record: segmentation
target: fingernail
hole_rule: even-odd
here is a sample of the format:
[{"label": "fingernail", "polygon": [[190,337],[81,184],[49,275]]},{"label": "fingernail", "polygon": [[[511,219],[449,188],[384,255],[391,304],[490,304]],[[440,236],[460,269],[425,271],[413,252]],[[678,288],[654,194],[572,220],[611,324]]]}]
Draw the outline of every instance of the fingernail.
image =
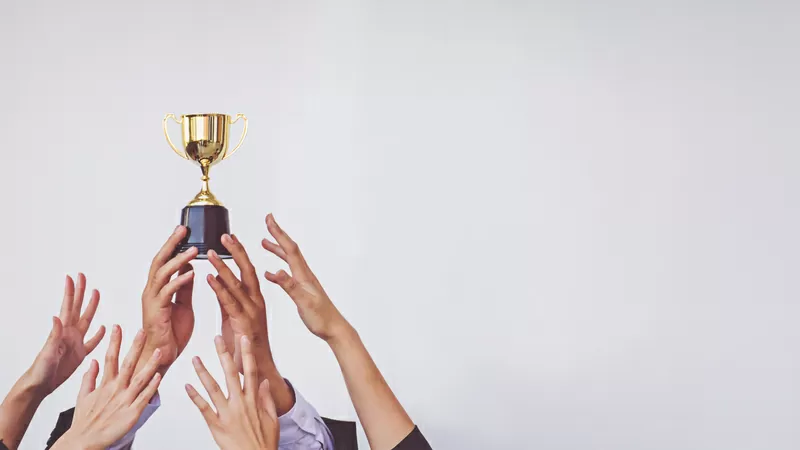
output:
[{"label": "fingernail", "polygon": [[154,375],[153,380],[155,380],[157,383],[161,378],[161,373],[158,372]]},{"label": "fingernail", "polygon": [[234,243],[238,244],[239,242],[239,241],[235,234],[231,234],[231,237]]},{"label": "fingernail", "polygon": [[192,361],[195,366],[199,366],[200,364],[200,358],[198,356],[194,356],[192,359]]},{"label": "fingernail", "polygon": [[226,234],[223,234],[221,238],[222,241],[226,243],[233,243],[233,241],[230,235]]},{"label": "fingernail", "polygon": [[162,353],[160,349],[156,349],[153,354],[153,357],[157,359],[158,358],[160,358],[161,354]]},{"label": "fingernail", "polygon": [[179,232],[182,228],[184,226],[180,225],[177,225],[173,232],[174,233],[175,233]]},{"label": "fingernail", "polygon": [[187,384],[185,384],[185,389],[187,392],[188,393],[192,393],[193,389],[194,390],[191,385]]},{"label": "fingernail", "polygon": [[137,333],[135,338],[138,339],[142,338],[144,337],[144,333],[143,329],[139,329]]},{"label": "fingernail", "polygon": [[198,248],[193,246],[194,247],[190,247],[187,251],[188,252],[194,252],[194,253],[198,252]]},{"label": "fingernail", "polygon": [[216,258],[218,257],[217,253],[213,250],[209,250],[208,253],[207,253],[210,258]]},{"label": "fingernail", "polygon": [[243,335],[241,339],[241,342],[244,346],[245,344],[249,345],[250,343],[250,342],[249,338],[245,335]]},{"label": "fingernail", "polygon": [[116,323],[113,327],[113,332],[118,334],[121,333],[121,327],[117,324]]},{"label": "fingernail", "polygon": [[215,335],[214,342],[217,344],[221,344],[223,340],[221,336],[217,335],[216,337]]}]

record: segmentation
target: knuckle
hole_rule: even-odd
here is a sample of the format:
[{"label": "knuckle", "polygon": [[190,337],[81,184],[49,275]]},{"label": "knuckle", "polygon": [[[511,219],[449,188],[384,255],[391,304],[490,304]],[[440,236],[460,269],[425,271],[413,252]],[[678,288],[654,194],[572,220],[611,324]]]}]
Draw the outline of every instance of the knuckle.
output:
[{"label": "knuckle", "polygon": [[138,375],[133,378],[133,379],[130,383],[130,387],[134,392],[138,392],[142,390],[144,386],[144,378]]},{"label": "knuckle", "polygon": [[299,247],[297,243],[291,240],[290,241],[289,240],[285,246],[286,253],[290,253],[295,254],[299,252]]},{"label": "knuckle", "polygon": [[163,267],[157,271],[156,272],[153,277],[153,284],[156,285],[160,285],[164,283],[165,275],[164,269]]},{"label": "knuckle", "polygon": [[231,297],[227,295],[224,301],[224,303],[230,307],[232,311],[239,313],[242,309],[241,305]]},{"label": "knuckle", "polygon": [[221,394],[222,392],[221,388],[217,383],[213,382],[212,381],[210,388],[210,392],[213,394]]}]

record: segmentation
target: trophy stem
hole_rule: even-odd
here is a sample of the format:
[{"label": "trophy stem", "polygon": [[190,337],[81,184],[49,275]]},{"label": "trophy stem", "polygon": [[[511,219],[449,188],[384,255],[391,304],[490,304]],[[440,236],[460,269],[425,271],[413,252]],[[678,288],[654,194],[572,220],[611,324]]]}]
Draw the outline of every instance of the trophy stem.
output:
[{"label": "trophy stem", "polygon": [[206,164],[201,165],[202,175],[201,179],[202,181],[201,193],[210,194],[209,185],[209,173],[210,165]]},{"label": "trophy stem", "polygon": [[209,177],[210,163],[206,158],[200,161],[202,173],[202,186],[200,191],[188,205],[189,206],[223,206],[221,202],[216,198],[209,188]]}]

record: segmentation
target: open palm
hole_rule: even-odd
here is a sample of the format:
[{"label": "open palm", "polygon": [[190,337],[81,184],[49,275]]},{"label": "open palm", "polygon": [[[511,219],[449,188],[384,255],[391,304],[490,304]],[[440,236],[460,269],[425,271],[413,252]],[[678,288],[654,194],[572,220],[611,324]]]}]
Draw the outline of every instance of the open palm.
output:
[{"label": "open palm", "polygon": [[53,319],[53,328],[45,346],[39,354],[31,369],[34,382],[45,390],[48,394],[52,392],[71,376],[81,364],[86,356],[94,350],[103,338],[106,329],[101,326],[94,336],[85,342],[85,337],[93,319],[99,303],[99,294],[98,290],[93,290],[88,305],[81,316],[86,285],[86,277],[79,272],[77,286],[71,277],[67,276],[64,291],[64,296],[59,317]]}]

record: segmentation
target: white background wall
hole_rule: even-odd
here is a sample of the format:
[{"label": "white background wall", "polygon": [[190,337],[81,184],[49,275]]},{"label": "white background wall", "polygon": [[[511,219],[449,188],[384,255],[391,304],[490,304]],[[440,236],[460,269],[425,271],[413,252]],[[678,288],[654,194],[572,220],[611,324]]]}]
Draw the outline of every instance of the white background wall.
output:
[{"label": "white background wall", "polygon": [[[279,261],[259,249],[264,215],[271,210],[300,243],[327,290],[362,335],[395,392],[437,449],[795,449],[800,447],[800,385],[798,280],[800,67],[800,6],[795,2],[630,2],[414,1],[80,2],[3,0],[0,18],[0,187],[2,191],[0,281],[3,392],[24,371],[43,342],[60,301],[64,274],[82,270],[103,295],[97,323],[121,323],[129,340],[140,323],[140,297],[149,260],[178,221],[179,210],[199,189],[199,170],[172,154],[160,131],[165,112],[244,112],[251,119],[251,131],[240,153],[214,170],[212,187],[230,210],[233,230],[247,243],[259,270],[280,268]],[[138,449],[213,448],[212,438],[181,387],[194,377],[189,358],[196,353],[213,362],[213,336],[219,331],[218,309],[210,289],[199,280],[195,292],[197,322],[193,339],[162,385],[163,406],[137,438]],[[355,418],[336,364],[327,348],[303,328],[288,297],[267,285],[272,343],[279,367],[326,416]],[[59,411],[73,405],[79,381],[76,376],[43,404],[22,448],[42,448]],[[210,270],[206,263],[197,263],[198,280]]]}]

